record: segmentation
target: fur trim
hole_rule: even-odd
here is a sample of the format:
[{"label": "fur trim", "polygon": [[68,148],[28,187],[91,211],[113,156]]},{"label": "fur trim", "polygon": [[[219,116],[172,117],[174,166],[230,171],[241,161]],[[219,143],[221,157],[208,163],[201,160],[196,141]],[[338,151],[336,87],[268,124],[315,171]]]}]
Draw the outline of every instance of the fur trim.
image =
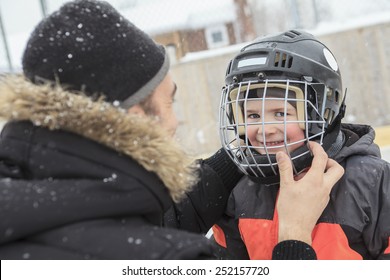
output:
[{"label": "fur trim", "polygon": [[21,76],[9,76],[2,79],[0,83],[0,117],[8,121],[14,121],[29,120],[37,126],[42,126],[53,130],[60,129],[72,132],[100,143],[125,154],[133,158],[146,169],[156,173],[168,189],[173,200],[177,203],[183,196],[197,181],[194,162],[189,158],[167,132],[161,129],[156,120],[126,113],[123,109],[118,108],[100,98],[96,100],[92,100],[79,92],[75,94],[62,88],[58,85],[36,85]]}]

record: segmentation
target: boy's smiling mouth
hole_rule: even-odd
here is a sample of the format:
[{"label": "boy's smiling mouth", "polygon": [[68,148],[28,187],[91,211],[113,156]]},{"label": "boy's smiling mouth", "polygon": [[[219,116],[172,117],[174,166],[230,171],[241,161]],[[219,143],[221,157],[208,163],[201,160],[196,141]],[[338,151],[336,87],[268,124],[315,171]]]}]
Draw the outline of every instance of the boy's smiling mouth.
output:
[{"label": "boy's smiling mouth", "polygon": [[259,143],[263,148],[268,147],[272,147],[276,148],[280,147],[284,147],[285,145],[284,146],[285,141],[283,140],[278,140],[276,141],[266,141],[268,142],[259,141]]}]

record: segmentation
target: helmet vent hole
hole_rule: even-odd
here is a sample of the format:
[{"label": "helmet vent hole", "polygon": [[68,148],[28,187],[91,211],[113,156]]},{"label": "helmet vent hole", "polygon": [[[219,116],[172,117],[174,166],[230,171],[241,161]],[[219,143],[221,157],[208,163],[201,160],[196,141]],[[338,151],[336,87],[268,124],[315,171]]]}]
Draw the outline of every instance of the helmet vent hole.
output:
[{"label": "helmet vent hole", "polygon": [[287,54],[279,52],[276,52],[275,56],[274,65],[276,67],[291,68],[293,60],[293,57],[287,55]]},{"label": "helmet vent hole", "polygon": [[288,60],[287,68],[291,68],[293,60],[293,57],[289,57]]},{"label": "helmet vent hole", "polygon": [[340,101],[340,96],[338,91],[335,91],[335,99],[336,103],[339,103]]},{"label": "helmet vent hole", "polygon": [[301,33],[295,30],[291,30],[284,33],[284,35],[285,37],[294,38],[300,35],[301,35]]},{"label": "helmet vent hole", "polygon": [[287,56],[284,52],[282,55],[281,67],[285,67],[286,65],[286,58]]}]

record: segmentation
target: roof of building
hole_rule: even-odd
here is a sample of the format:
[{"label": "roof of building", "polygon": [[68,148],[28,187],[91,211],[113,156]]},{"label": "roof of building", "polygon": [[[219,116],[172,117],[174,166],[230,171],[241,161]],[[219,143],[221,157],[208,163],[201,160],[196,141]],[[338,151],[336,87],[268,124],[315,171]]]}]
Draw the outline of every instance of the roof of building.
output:
[{"label": "roof of building", "polygon": [[178,30],[190,30],[203,28],[222,23],[235,21],[237,16],[235,9],[235,5],[233,0],[200,0],[196,1],[190,0],[170,0],[169,5],[164,1],[152,2],[126,9],[120,11],[124,16],[140,28],[149,34],[153,35],[170,32]]}]

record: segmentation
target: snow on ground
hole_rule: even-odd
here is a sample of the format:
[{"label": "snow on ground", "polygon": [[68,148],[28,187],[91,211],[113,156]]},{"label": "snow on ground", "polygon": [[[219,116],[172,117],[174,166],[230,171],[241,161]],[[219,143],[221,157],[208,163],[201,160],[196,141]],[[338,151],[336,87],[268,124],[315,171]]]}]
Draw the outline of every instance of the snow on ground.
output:
[{"label": "snow on ground", "polygon": [[387,147],[381,147],[382,158],[387,161],[390,162],[390,146],[385,146]]}]

